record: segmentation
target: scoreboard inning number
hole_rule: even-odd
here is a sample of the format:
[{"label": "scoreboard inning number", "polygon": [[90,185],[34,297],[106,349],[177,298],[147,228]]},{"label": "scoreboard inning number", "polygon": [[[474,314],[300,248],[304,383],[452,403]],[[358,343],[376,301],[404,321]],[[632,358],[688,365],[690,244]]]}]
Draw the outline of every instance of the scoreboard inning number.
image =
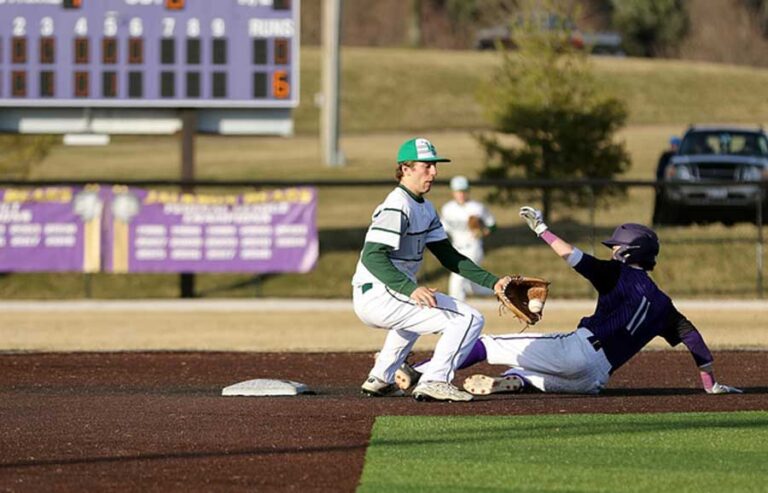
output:
[{"label": "scoreboard inning number", "polygon": [[82,106],[84,101],[93,106],[219,107],[224,108],[295,107],[298,103],[298,0],[88,0],[64,0],[59,4],[42,4],[33,0],[17,0],[0,4],[0,106]]}]

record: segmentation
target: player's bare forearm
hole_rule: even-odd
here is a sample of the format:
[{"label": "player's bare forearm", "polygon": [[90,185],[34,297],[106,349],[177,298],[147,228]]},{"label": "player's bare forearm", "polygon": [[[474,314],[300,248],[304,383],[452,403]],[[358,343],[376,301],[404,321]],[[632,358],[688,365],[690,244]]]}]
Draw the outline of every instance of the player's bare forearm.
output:
[{"label": "player's bare forearm", "polygon": [[553,233],[548,229],[540,236],[553,250],[559,256],[567,260],[569,256],[573,253],[574,249],[572,245]]}]

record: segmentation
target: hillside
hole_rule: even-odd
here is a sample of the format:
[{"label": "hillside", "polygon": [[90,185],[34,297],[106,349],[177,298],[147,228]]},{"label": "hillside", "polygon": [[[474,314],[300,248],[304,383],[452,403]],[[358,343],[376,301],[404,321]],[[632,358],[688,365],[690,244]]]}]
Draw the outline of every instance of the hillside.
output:
[{"label": "hillside", "polygon": [[[473,23],[457,24],[451,21],[444,6],[446,2],[438,0],[356,0],[343,3],[342,42],[344,46],[410,47],[411,32],[409,26],[416,3],[420,11],[421,47],[436,49],[468,49],[472,47],[476,29],[501,22],[498,18],[478,19]],[[758,18],[748,5],[757,3],[747,0],[685,0],[690,20],[688,34],[674,53],[669,56],[674,58],[722,63],[768,67],[768,40],[760,27]],[[587,31],[610,30],[610,2],[606,0],[575,0],[579,7],[578,27]],[[302,43],[314,47],[320,43],[321,0],[302,0]]]}]

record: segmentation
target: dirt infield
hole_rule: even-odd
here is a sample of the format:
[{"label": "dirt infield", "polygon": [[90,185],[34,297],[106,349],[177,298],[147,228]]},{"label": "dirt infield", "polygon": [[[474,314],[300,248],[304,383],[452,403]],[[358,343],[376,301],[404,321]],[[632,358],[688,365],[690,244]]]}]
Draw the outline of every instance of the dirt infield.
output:
[{"label": "dirt infield", "polygon": [[[765,377],[768,367],[765,351],[726,351],[716,353],[718,375],[723,382],[744,387],[746,395],[708,396],[698,389],[697,375],[689,354],[670,351],[645,351],[615,374],[605,394],[597,397],[532,394],[487,397],[468,404],[418,403],[409,398],[371,399],[357,393],[372,361],[369,353],[61,353],[0,355],[0,491],[175,491],[180,490],[353,491],[358,482],[373,420],[379,415],[595,413],[768,410],[768,390]],[[283,378],[307,383],[318,395],[265,398],[220,397],[221,387],[249,378]],[[473,370],[494,371],[488,365]]]}]

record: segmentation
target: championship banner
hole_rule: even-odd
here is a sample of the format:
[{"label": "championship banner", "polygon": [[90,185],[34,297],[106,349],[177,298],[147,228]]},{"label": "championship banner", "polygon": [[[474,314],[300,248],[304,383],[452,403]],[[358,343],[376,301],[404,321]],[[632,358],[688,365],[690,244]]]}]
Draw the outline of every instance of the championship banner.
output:
[{"label": "championship banner", "polygon": [[315,265],[320,251],[316,225],[317,191],[308,187],[258,191],[238,195],[189,193],[119,187],[113,187],[104,219],[104,271],[117,273],[150,272],[242,272],[246,273],[309,272]]},{"label": "championship banner", "polygon": [[103,208],[103,198],[98,186],[89,186],[84,188],[72,187],[54,187],[19,189],[12,188],[0,189],[0,272],[96,272],[100,270],[101,250],[101,219]]}]

